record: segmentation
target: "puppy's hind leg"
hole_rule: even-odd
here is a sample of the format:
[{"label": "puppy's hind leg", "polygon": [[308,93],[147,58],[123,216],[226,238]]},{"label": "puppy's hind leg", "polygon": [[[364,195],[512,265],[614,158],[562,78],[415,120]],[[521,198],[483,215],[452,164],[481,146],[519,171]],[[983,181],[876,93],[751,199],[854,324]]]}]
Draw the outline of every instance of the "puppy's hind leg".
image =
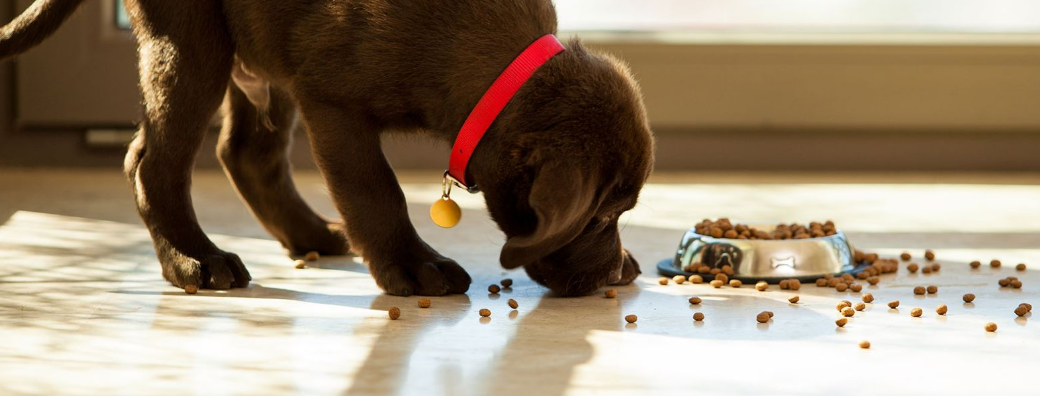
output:
[{"label": "puppy's hind leg", "polygon": [[221,289],[246,286],[251,279],[249,273],[236,255],[219,250],[203,232],[196,219],[190,195],[191,174],[196,154],[228,84],[232,64],[233,48],[230,37],[224,27],[220,5],[216,0],[181,1],[177,0],[127,0],[127,5],[139,44],[141,84],[145,105],[145,119],[126,157],[125,170],[133,188],[139,213],[151,234],[164,278],[181,288],[195,287]]},{"label": "puppy's hind leg", "polygon": [[288,94],[246,71],[237,61],[233,76],[234,83],[229,84],[225,101],[226,110],[218,148],[218,155],[225,170],[241,196],[264,227],[292,253],[300,255],[314,250],[324,255],[337,255],[349,253],[349,248],[342,223],[332,222],[315,213],[299,195],[291,177],[291,167],[287,155],[296,121],[295,107]]}]

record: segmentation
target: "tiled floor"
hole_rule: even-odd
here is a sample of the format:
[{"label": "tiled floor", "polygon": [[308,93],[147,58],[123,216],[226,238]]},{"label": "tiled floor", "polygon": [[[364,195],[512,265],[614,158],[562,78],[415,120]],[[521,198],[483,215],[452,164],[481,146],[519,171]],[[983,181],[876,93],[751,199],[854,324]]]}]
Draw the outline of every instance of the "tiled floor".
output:
[{"label": "tiled floor", "polygon": [[[430,244],[463,264],[476,280],[468,295],[433,299],[433,307],[420,311],[413,298],[382,296],[356,258],[324,258],[306,270],[293,270],[291,261],[251,217],[219,172],[198,172],[193,197],[203,226],[219,245],[242,256],[255,278],[249,289],[188,295],[162,281],[148,238],[133,209],[129,190],[118,171],[0,170],[0,394],[211,395],[523,394],[542,395],[670,394],[760,395],[1026,394],[1040,365],[1040,330],[1029,316],[1017,319],[1012,312],[1019,302],[1040,303],[1040,176],[936,175],[658,175],[644,193],[639,206],[624,221],[623,241],[643,263],[644,276],[611,301],[598,296],[573,299],[552,298],[520,272],[506,273],[496,264],[502,237],[484,214],[479,196],[457,196],[465,210],[463,223],[453,230],[439,230],[425,218],[426,203],[438,195],[438,171],[403,175],[413,221]],[[898,312],[875,303],[843,329],[834,328],[836,301],[860,296],[803,286],[799,305],[787,304],[791,292],[657,284],[653,263],[672,254],[684,228],[701,218],[718,216],[764,221],[832,218],[860,248],[891,254],[934,248],[945,267],[936,275],[886,274],[879,286],[866,289],[881,301],[902,300]],[[318,176],[303,173],[297,177],[303,193],[321,211],[332,214]],[[967,260],[1003,258],[1005,268],[969,271]],[[487,294],[484,287],[508,275],[517,283],[498,297]],[[997,278],[1016,275],[1026,284],[1019,290],[999,289]],[[915,298],[909,289],[926,283],[940,286],[939,294]],[[772,323],[756,324],[754,315],[765,309],[776,313]],[[402,319],[389,322],[385,309],[401,306]],[[959,297],[968,291],[979,296],[974,304],[962,304]],[[907,314],[912,306],[925,308],[925,316],[916,320]],[[932,311],[941,302],[951,307],[943,318]],[[1030,262],[1031,270],[1017,273],[1010,264]],[[1001,328],[988,335],[982,325],[992,320]],[[685,300],[695,294],[706,300],[693,308]],[[639,314],[638,324],[625,325],[623,315]],[[703,324],[689,319],[696,310],[707,314]],[[489,321],[476,315],[481,307],[493,310]],[[866,338],[874,346],[861,351],[856,344]],[[520,304],[512,313],[505,304],[510,297]]]}]

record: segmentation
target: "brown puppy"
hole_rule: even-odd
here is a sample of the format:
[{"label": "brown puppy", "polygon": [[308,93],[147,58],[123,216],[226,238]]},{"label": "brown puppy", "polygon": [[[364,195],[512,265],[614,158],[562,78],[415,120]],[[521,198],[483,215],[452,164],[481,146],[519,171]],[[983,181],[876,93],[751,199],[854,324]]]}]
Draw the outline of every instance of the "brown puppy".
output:
[{"label": "brown puppy", "polygon": [[[246,286],[251,277],[237,256],[215,247],[196,222],[189,191],[191,170],[209,120],[224,101],[227,109],[218,152],[227,173],[260,222],[291,252],[356,253],[364,256],[378,285],[392,295],[464,293],[471,278],[458,264],[438,253],[419,238],[408,218],[404,196],[380,148],[379,135],[390,131],[422,131],[451,143],[468,114],[497,75],[533,40],[556,31],[556,15],[550,0],[434,0],[399,2],[380,0],[126,0],[139,48],[141,80],[146,117],[124,163],[142,218],[152,235],[165,278],[176,285],[219,289]],[[632,208],[651,169],[653,142],[637,85],[620,61],[588,52],[579,41],[574,41],[536,72],[499,116],[473,155],[466,178],[482,188],[490,213],[508,238],[499,259],[505,268],[524,267],[533,279],[562,295],[584,295],[604,285],[630,283],[639,273],[638,265],[620,244],[617,216]],[[286,156],[298,107],[312,142],[314,154],[344,222],[332,222],[314,213],[296,193]],[[25,51],[56,29],[81,0],[38,0],[31,9],[0,31],[0,59]]]}]

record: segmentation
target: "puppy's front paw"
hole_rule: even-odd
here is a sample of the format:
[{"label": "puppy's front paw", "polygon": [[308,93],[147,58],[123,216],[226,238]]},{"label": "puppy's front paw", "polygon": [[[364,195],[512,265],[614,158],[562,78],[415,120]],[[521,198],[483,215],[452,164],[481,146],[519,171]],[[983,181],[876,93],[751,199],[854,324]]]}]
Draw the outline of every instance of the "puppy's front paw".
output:
[{"label": "puppy's front paw", "polygon": [[623,261],[621,279],[611,285],[625,285],[629,284],[637,278],[642,273],[638,263],[627,249],[623,249]]},{"label": "puppy's front paw", "polygon": [[413,294],[435,296],[466,293],[472,280],[467,272],[453,260],[434,254],[425,259],[409,259],[405,257],[399,257],[388,260],[373,260],[370,264],[372,274],[377,284],[388,294],[400,296],[409,296]]},{"label": "puppy's front paw", "polygon": [[187,255],[170,248],[162,250],[159,254],[163,277],[176,286],[182,288],[190,286],[206,289],[215,289],[222,290],[234,287],[239,288],[248,286],[251,276],[239,257],[235,254],[217,250],[193,256]]}]

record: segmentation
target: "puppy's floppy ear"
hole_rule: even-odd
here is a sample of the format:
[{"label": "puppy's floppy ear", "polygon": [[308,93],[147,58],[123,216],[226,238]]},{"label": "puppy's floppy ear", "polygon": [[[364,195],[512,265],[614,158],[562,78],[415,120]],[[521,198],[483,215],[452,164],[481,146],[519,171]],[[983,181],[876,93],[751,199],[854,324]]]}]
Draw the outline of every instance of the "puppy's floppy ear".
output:
[{"label": "puppy's floppy ear", "polygon": [[542,165],[533,181],[528,201],[537,216],[537,226],[531,234],[509,238],[503,247],[500,257],[501,264],[508,269],[513,269],[536,261],[556,251],[576,238],[588,224],[599,205],[600,201],[597,192],[599,177],[577,167],[558,163]]}]

